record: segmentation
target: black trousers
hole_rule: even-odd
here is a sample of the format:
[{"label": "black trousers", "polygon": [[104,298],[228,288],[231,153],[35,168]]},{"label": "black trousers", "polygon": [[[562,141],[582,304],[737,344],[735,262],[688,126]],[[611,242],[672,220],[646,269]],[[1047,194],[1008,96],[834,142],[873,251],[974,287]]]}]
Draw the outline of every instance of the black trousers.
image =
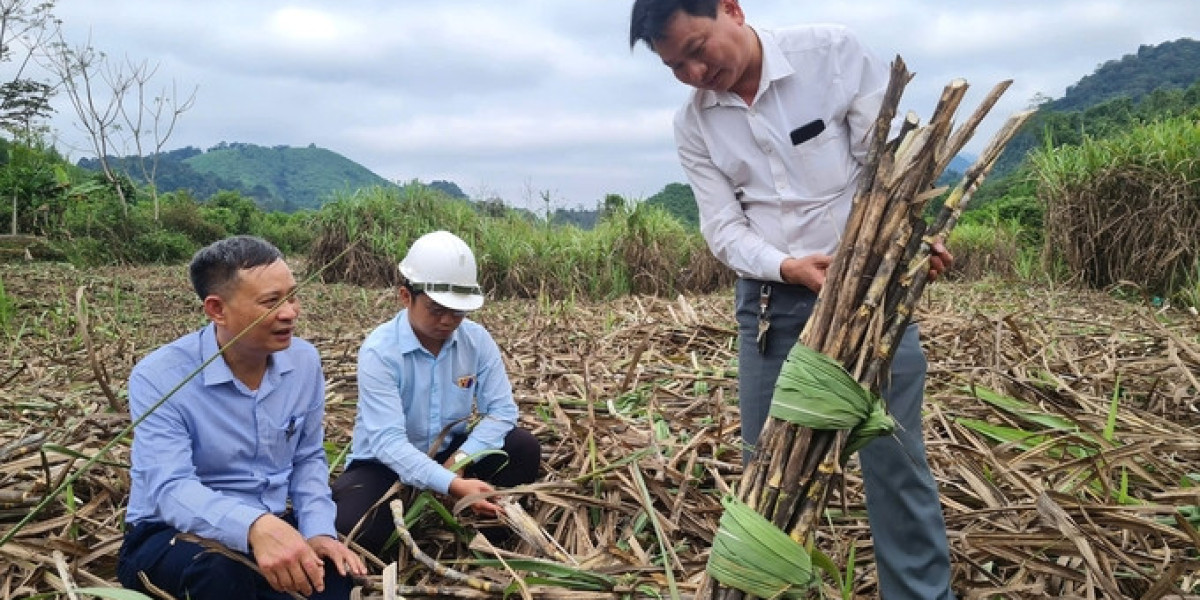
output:
[{"label": "black trousers", "polygon": [[[122,587],[150,594],[139,578],[139,572],[144,573],[153,584],[178,599],[205,600],[285,600],[292,598],[290,594],[273,590],[264,577],[243,564],[220,554],[208,551],[198,544],[174,539],[179,531],[163,523],[143,523],[128,526],[119,554],[117,574]],[[308,597],[312,599],[349,599],[354,583],[351,579],[340,575],[335,566],[326,561],[325,592]],[[294,526],[294,519],[289,514],[282,517]],[[254,562],[254,557],[246,555],[250,562]]]},{"label": "black trousers", "polygon": [[[355,542],[385,562],[397,555],[396,546],[385,547],[395,528],[390,510],[385,501],[372,511],[372,508],[399,479],[393,470],[380,462],[371,460],[356,460],[351,463],[332,485],[333,498],[337,506],[336,527],[340,533],[348,536],[358,522],[363,519],[363,524],[349,541]],[[463,473],[465,477],[481,479],[498,488],[505,488],[531,483],[536,480],[541,461],[541,444],[529,431],[516,427],[506,436],[502,454],[491,454],[469,464]],[[453,437],[448,447],[434,457],[435,462],[442,463],[450,457],[466,439],[465,434]]]}]

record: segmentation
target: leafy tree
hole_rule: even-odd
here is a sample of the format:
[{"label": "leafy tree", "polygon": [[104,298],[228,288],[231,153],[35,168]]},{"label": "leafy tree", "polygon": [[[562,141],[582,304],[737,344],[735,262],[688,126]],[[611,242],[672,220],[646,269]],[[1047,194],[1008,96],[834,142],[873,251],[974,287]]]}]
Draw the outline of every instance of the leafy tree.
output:
[{"label": "leafy tree", "polygon": [[263,212],[253,200],[231,191],[223,191],[211,197],[203,203],[201,212],[206,219],[220,225],[228,235],[250,234]]},{"label": "leafy tree", "polygon": [[464,199],[468,199],[468,196],[461,189],[458,185],[452,182],[441,180],[436,180],[429,183],[427,187],[440,191],[453,198]]},{"label": "leafy tree", "polygon": [[661,191],[647,199],[645,203],[652,206],[658,206],[676,218],[680,222],[693,228],[699,228],[699,214],[694,194],[689,185],[678,183],[672,183],[665,186]]},{"label": "leafy tree", "polygon": [[0,128],[15,134],[22,133],[27,137],[35,133],[35,122],[48,118],[53,111],[49,103],[55,87],[49,83],[25,77],[26,69],[45,48],[58,30],[58,21],[52,13],[54,1],[10,0],[0,0],[0,63],[15,63],[11,79],[0,83]]},{"label": "leafy tree", "polygon": [[39,139],[11,142],[0,140],[0,193],[8,198],[7,207],[10,234],[26,233],[36,235],[48,235],[58,228],[65,203],[62,191],[67,181],[63,160],[53,148],[47,148]]}]

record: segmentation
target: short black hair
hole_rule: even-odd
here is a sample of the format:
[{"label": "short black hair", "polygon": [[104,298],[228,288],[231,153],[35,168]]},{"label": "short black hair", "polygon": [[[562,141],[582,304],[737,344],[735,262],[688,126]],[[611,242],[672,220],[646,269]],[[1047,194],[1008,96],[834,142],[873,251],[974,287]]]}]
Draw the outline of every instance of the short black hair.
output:
[{"label": "short black hair", "polygon": [[223,239],[206,246],[195,253],[189,265],[190,280],[196,293],[202,301],[210,295],[215,294],[220,295],[227,291],[229,284],[235,281],[239,270],[271,264],[283,258],[282,252],[272,244],[261,238],[253,236],[241,235]]},{"label": "short black hair", "polygon": [[633,49],[640,40],[653,50],[655,40],[661,39],[668,22],[679,9],[689,16],[716,18],[719,0],[635,0],[632,10],[630,24],[630,48]]}]

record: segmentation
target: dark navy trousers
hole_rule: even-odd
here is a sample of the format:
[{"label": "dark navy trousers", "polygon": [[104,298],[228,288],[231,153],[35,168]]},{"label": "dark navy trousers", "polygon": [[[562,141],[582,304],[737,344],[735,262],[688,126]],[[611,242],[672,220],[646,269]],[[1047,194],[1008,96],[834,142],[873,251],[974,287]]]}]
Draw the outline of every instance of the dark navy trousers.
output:
[{"label": "dark navy trousers", "polygon": [[[143,523],[129,525],[119,553],[118,578],[123,587],[142,592],[154,597],[141,582],[138,572],[143,572],[154,586],[167,592],[177,599],[204,600],[291,600],[289,593],[274,591],[265,578],[244,564],[208,550],[198,544],[174,539],[179,532],[165,523]],[[354,582],[348,577],[341,576],[334,565],[326,561],[325,591],[308,597],[320,600],[344,600],[349,598]],[[255,559],[250,555],[243,555],[253,564]]]}]

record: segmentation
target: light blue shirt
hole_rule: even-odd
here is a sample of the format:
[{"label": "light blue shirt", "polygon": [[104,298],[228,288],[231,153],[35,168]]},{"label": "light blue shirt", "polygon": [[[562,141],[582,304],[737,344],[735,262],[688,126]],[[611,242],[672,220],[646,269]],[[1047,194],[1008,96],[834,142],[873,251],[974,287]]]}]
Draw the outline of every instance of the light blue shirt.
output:
[{"label": "light blue shirt", "polygon": [[[164,522],[178,530],[218,541],[232,549],[247,553],[249,526],[264,513],[283,514],[290,497],[300,533],[307,539],[322,534],[337,538],[334,523],[336,511],[329,488],[327,459],[323,448],[324,380],[318,352],[310,343],[294,337],[289,348],[272,354],[259,390],[252,391],[233,375],[223,357],[214,360],[135,427],[132,451],[131,490],[126,516],[127,523]],[[136,421],[219,349],[212,324],[156,350],[136,364],[129,379],[130,410]]]},{"label": "light blue shirt", "polygon": [[[498,346],[482,326],[465,318],[435,357],[419,343],[404,309],[395,318],[375,328],[359,349],[357,372],[359,394],[356,420],[348,463],[357,460],[377,460],[391,468],[405,485],[446,493],[456,475],[428,456],[429,448],[447,425],[454,424],[453,432],[465,432],[472,409],[476,407],[481,418],[459,449],[469,454],[502,447],[506,436],[517,423],[518,412]],[[447,434],[440,451],[450,439]]]}]

